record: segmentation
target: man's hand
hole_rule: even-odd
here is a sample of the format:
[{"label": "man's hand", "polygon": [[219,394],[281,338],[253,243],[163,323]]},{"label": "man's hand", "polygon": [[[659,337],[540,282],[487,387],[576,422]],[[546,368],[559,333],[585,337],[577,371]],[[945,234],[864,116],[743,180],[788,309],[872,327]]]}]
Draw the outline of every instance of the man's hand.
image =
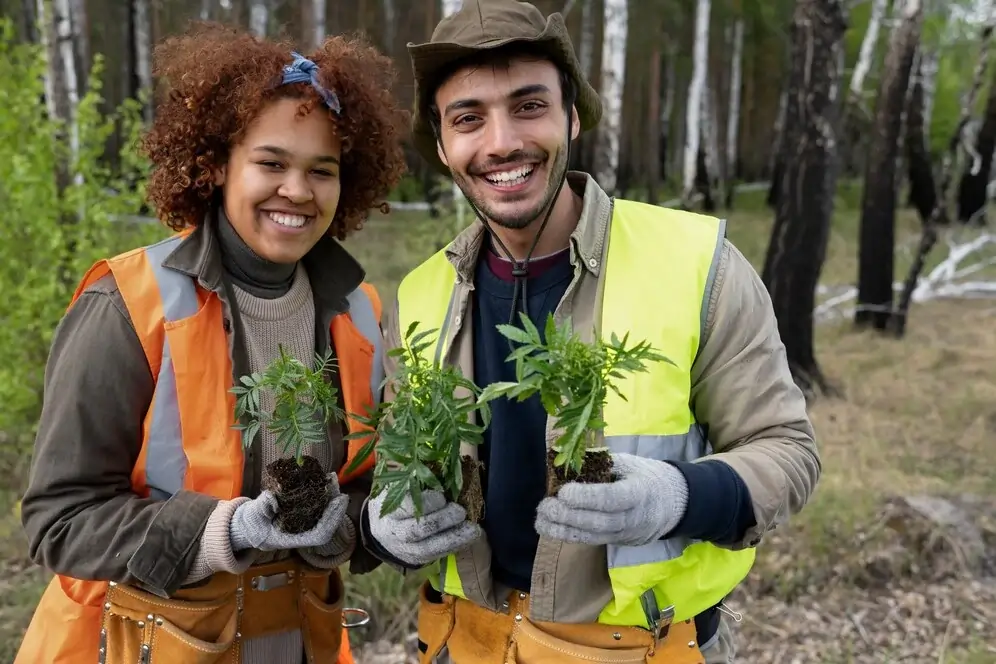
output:
[{"label": "man's hand", "polygon": [[537,508],[536,531],[543,536],[568,542],[590,545],[614,545],[641,546],[662,538],[677,526],[684,514],[688,496],[688,487],[682,473],[669,463],[620,453],[612,455],[614,473],[620,477],[616,482],[597,484],[570,482],[562,486],[556,496],[543,499]]},{"label": "man's hand", "polygon": [[423,513],[417,520],[414,516],[414,504],[410,496],[406,497],[398,509],[384,517],[380,514],[387,492],[383,491],[369,502],[367,510],[371,536],[389,553],[407,564],[420,567],[469,546],[482,535],[482,531],[479,525],[467,521],[465,509],[456,503],[448,502],[442,492],[430,490],[423,492]]}]

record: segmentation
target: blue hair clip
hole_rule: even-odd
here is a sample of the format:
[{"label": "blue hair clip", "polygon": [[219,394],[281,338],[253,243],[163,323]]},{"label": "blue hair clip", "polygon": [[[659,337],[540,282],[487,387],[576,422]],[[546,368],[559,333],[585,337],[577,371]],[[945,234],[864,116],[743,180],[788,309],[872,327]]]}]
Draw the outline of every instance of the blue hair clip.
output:
[{"label": "blue hair clip", "polygon": [[296,52],[292,52],[293,62],[283,68],[283,79],[282,84],[301,83],[309,83],[319,94],[323,99],[327,107],[337,115],[341,114],[341,108],[339,100],[334,92],[323,87],[318,80],[318,67],[314,62]]}]

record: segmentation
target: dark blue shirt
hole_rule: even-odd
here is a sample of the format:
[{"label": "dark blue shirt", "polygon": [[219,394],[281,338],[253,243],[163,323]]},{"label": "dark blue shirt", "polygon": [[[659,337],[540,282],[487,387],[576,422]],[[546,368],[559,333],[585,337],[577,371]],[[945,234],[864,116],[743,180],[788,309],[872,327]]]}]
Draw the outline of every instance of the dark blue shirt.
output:
[{"label": "dark blue shirt", "polygon": [[[492,419],[479,452],[486,469],[484,529],[493,553],[492,574],[497,581],[525,592],[529,591],[533,562],[539,538],[534,525],[536,509],[546,492],[546,455],[545,432],[546,414],[537,394],[522,402],[500,399],[491,402]],[[509,323],[515,287],[511,274],[511,264],[498,258],[485,247],[477,268],[473,314],[474,356],[474,380],[480,387],[494,382],[515,380],[515,364],[505,360],[511,350],[508,340],[498,332],[496,325]],[[568,250],[531,263],[525,290],[528,315],[542,334],[547,316],[553,312],[564,295],[573,275]],[[514,324],[522,325],[517,313]]]}]

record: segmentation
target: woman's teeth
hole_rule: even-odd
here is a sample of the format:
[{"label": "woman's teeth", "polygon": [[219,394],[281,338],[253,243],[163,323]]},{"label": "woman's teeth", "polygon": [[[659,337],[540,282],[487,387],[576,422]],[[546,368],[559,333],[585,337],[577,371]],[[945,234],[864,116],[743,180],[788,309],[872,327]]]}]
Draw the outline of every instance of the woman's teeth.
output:
[{"label": "woman's teeth", "polygon": [[532,173],[535,167],[534,164],[517,168],[513,170],[503,172],[491,173],[484,176],[487,181],[495,186],[504,187],[512,187],[517,186],[525,182]]},{"label": "woman's teeth", "polygon": [[307,220],[307,217],[302,215],[292,215],[274,212],[268,212],[270,219],[276,223],[284,226],[296,228],[303,226]]}]

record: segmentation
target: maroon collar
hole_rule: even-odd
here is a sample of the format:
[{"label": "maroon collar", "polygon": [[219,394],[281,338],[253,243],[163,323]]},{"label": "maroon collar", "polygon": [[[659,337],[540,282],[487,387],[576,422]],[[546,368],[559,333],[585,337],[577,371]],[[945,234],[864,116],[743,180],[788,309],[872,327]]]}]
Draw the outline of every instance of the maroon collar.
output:
[{"label": "maroon collar", "polygon": [[[533,279],[550,269],[569,259],[569,249],[565,248],[553,254],[530,260],[528,264],[528,278]],[[515,280],[512,274],[513,263],[496,255],[491,247],[485,247],[484,252],[488,267],[493,274],[501,280],[511,282]]]}]

